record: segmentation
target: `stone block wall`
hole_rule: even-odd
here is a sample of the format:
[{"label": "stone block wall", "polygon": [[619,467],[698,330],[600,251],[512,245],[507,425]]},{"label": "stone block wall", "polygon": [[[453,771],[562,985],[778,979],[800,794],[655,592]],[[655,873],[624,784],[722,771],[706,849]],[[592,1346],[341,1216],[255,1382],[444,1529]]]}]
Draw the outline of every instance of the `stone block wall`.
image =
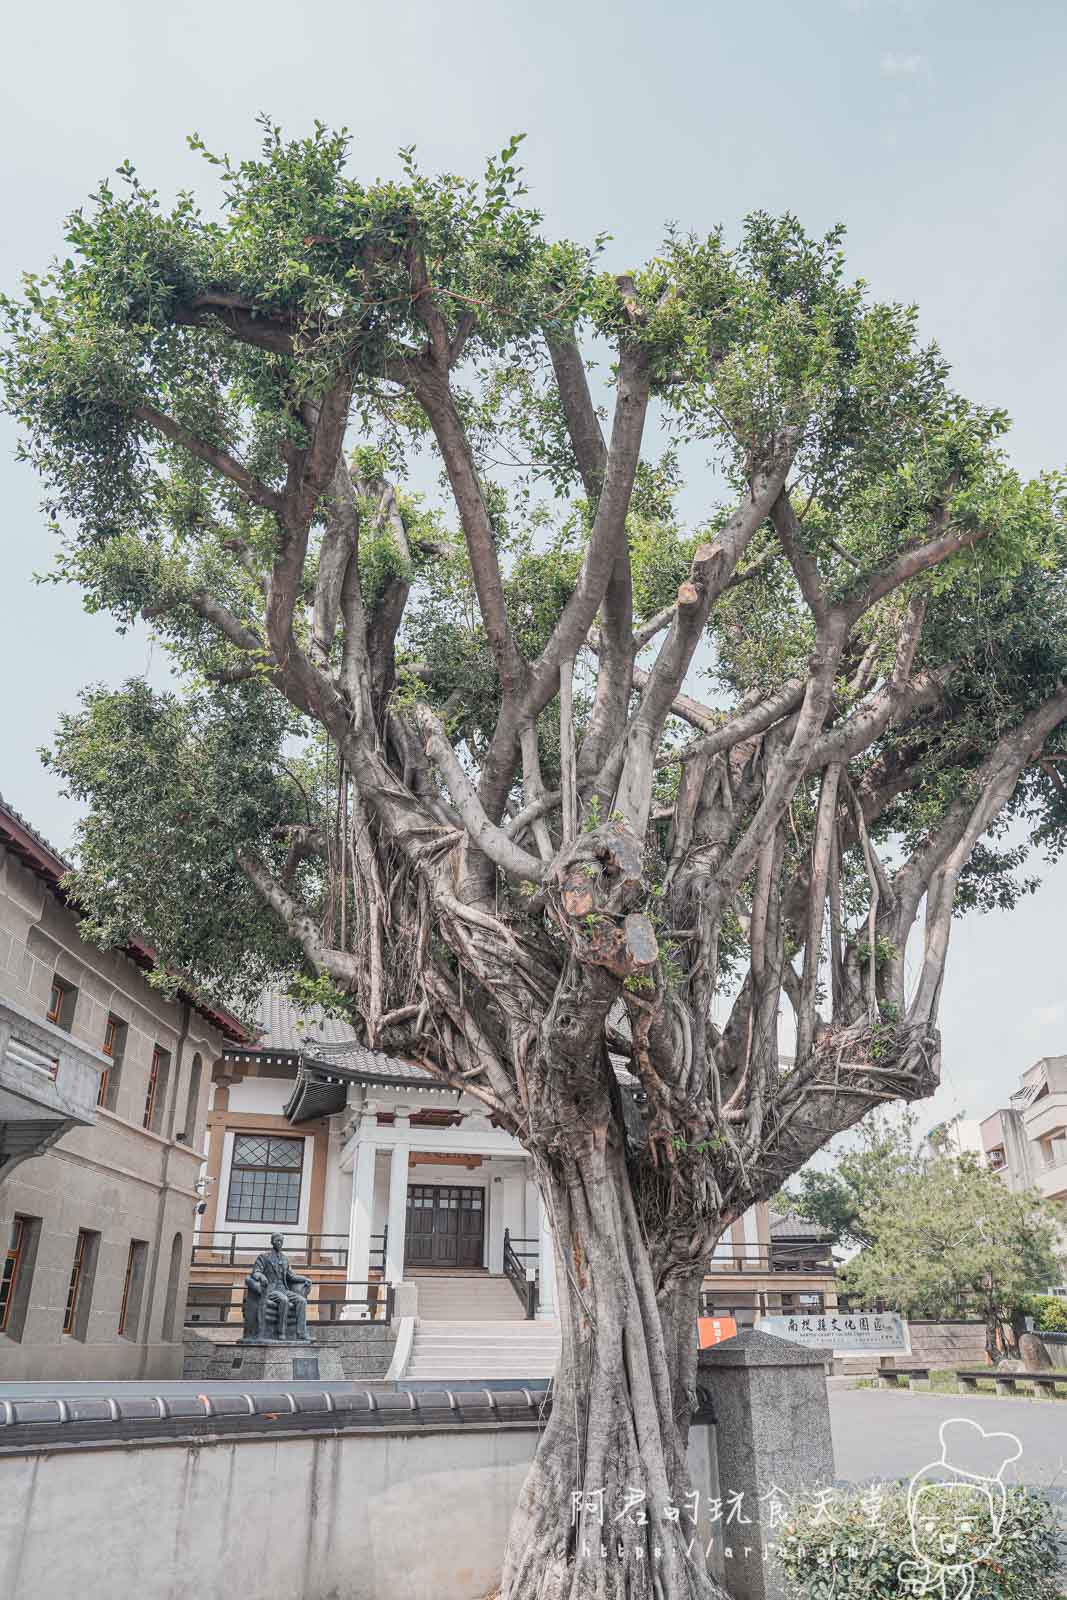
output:
[{"label": "stone block wall", "polygon": [[[343,1375],[346,1380],[375,1379],[384,1378],[390,1364],[397,1336],[396,1325],[351,1322],[316,1325],[310,1329],[316,1347],[328,1347],[339,1355]],[[183,1375],[188,1380],[206,1381],[217,1374],[221,1346],[232,1346],[234,1339],[215,1339],[187,1332],[185,1336]]]}]

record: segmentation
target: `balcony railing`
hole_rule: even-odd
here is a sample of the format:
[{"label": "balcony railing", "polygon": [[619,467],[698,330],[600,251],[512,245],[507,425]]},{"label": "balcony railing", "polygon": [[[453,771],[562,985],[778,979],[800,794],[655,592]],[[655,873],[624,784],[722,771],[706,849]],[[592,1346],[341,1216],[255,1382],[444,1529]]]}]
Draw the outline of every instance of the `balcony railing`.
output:
[{"label": "balcony railing", "polygon": [[[329,1324],[352,1320],[372,1320],[380,1324],[392,1323],[394,1311],[394,1288],[379,1281],[364,1283],[323,1282],[313,1285],[308,1305],[307,1322],[309,1326]],[[245,1289],[226,1285],[190,1284],[184,1318],[186,1327],[236,1325],[241,1323]]]},{"label": "balcony railing", "polygon": [[751,1327],[766,1315],[817,1315],[825,1311],[825,1297],[823,1292],[750,1290],[735,1290],[725,1283],[721,1287],[705,1288],[700,1293],[700,1315],[706,1317],[733,1317],[739,1327]]},{"label": "balcony railing", "polygon": [[[192,1267],[250,1267],[260,1253],[269,1248],[269,1234],[245,1231],[201,1232],[194,1237],[190,1259]],[[279,1227],[284,1239],[284,1250],[293,1268],[302,1268],[311,1273],[347,1270],[348,1263],[348,1234],[289,1234]],[[388,1228],[371,1237],[370,1267],[384,1275]]]},{"label": "balcony railing", "polygon": [[810,1245],[797,1244],[765,1246],[728,1244],[723,1243],[718,1246],[707,1268],[707,1275],[723,1273],[810,1273],[824,1276],[834,1274],[836,1270],[830,1244],[814,1242]]}]

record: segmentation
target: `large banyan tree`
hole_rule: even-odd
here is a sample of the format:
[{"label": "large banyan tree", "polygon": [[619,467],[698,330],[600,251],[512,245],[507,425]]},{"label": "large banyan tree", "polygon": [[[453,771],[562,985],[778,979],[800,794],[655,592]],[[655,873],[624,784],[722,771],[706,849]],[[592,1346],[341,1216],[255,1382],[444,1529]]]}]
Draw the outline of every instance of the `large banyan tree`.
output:
[{"label": "large banyan tree", "polygon": [[[402,182],[365,185],[348,173],[346,140],[324,131],[290,144],[268,125],[258,160],[218,160],[223,200],[211,216],[183,195],[169,211],[128,167],[68,223],[69,256],[7,303],[6,393],[66,544],[59,571],[124,625],[145,616],[174,658],[176,689],[92,689],[60,729],[51,760],[88,803],[75,888],[101,941],[141,928],[175,969],[232,998],[274,973],[351,1014],[372,1046],[417,1058],[447,1086],[477,1098],[532,1156],[556,1234],[563,1351],[554,1407],[515,1517],[503,1578],[505,1599],[716,1595],[683,1516],[699,1285],[722,1230],[874,1106],[930,1095],[939,1077],[938,1008],[954,911],[1013,903],[1029,843],[1059,849],[1063,822],[1067,570],[1060,480],[1019,481],[998,444],[1006,418],[961,399],[907,307],[877,303],[845,274],[839,233],[811,240],[794,218],[750,217],[737,242],[673,230],[647,265],[613,276],[607,235],[590,248],[547,240],[506,148],[478,182],[424,176],[405,152]],[[571,1507],[580,1486],[614,1499],[641,1485],[650,1516],[607,1553]]]}]

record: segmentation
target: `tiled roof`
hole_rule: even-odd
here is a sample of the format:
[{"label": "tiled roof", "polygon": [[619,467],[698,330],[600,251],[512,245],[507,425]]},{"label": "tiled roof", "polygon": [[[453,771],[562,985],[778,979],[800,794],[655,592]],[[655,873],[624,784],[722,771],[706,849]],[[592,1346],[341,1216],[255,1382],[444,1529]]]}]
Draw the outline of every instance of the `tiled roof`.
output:
[{"label": "tiled roof", "polygon": [[231,1054],[241,1056],[251,1053],[301,1056],[307,1068],[346,1081],[437,1083],[437,1079],[423,1067],[409,1060],[370,1049],[360,1041],[355,1029],[343,1020],[327,1016],[320,1007],[302,1008],[281,990],[265,990],[259,1000],[255,1042]]},{"label": "tiled roof", "polygon": [[[62,879],[73,865],[0,796],[0,837],[12,853],[48,884],[53,894],[77,915],[78,907],[60,886]],[[229,1040],[243,1040],[246,1036],[243,1023],[224,1008],[205,1001],[183,986],[177,993]],[[157,965],[156,951],[144,940],[134,936],[125,947],[125,953],[143,970],[150,970]]]},{"label": "tiled roof", "polygon": [[791,1213],[777,1214],[771,1212],[769,1216],[769,1230],[772,1239],[807,1239],[827,1242],[831,1236],[826,1229],[814,1222]]},{"label": "tiled roof", "polygon": [[0,817],[6,816],[14,821],[40,848],[46,854],[52,856],[63,873],[70,869],[72,864],[48,841],[0,794]]},{"label": "tiled roof", "polygon": [[410,1061],[370,1049],[361,1042],[355,1029],[345,1021],[327,1016],[320,1007],[303,1008],[280,990],[265,990],[260,998],[257,1021],[259,1032],[251,1049],[261,1052],[275,1051],[281,1054],[299,1054],[346,1078],[383,1078],[415,1082],[436,1081],[426,1069]]},{"label": "tiled roof", "polygon": [[[349,1023],[327,1016],[319,1006],[303,1008],[281,990],[265,990],[259,999],[256,1040],[249,1045],[227,1051],[228,1058],[238,1060],[254,1055],[300,1056],[300,1067],[286,1113],[290,1120],[301,1121],[344,1108],[346,1085],[351,1082],[387,1086],[408,1084],[447,1089],[440,1079],[418,1063],[367,1048]],[[618,1083],[630,1094],[640,1086],[624,1064],[624,1057],[612,1054],[611,1059]]]},{"label": "tiled roof", "polygon": [[346,1044],[358,1042],[358,1035],[350,1024],[340,1019],[327,1017],[321,1007],[302,1008],[284,993],[278,990],[267,989],[261,994],[258,1006],[254,1047],[263,1050],[271,1049],[284,1053],[314,1053],[315,1044]]}]

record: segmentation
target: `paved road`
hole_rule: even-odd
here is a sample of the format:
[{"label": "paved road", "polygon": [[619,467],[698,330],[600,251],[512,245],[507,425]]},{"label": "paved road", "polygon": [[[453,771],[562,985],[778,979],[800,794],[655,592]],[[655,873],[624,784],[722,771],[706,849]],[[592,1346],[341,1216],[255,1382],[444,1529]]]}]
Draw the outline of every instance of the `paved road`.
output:
[{"label": "paved road", "polygon": [[985,1431],[1014,1433],[1024,1447],[1018,1462],[1005,1470],[1005,1481],[1053,1491],[1056,1500],[1067,1494],[1067,1403],[976,1396],[958,1397],[900,1391],[833,1389],[829,1392],[837,1474],[847,1483],[905,1478],[940,1458],[939,1427],[944,1420],[959,1417],[978,1422]]}]

